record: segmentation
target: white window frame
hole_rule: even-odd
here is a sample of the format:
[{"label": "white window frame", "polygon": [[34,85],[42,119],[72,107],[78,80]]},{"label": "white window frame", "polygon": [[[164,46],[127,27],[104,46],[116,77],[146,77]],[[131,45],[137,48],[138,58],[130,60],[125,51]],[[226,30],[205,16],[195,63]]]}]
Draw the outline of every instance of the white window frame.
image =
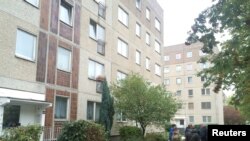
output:
[{"label": "white window frame", "polygon": [[193,97],[194,93],[194,90],[192,89],[188,89],[188,95],[189,97]]},{"label": "white window frame", "polygon": [[156,18],[155,19],[155,27],[160,33],[161,28],[161,24],[160,21]]},{"label": "white window frame", "polygon": [[127,76],[127,74],[120,71],[117,71],[117,79],[115,80],[119,81],[125,79]]},{"label": "white window frame", "polygon": [[[127,118],[123,118],[124,114],[123,112],[116,112],[115,117],[116,115],[116,120],[115,118],[116,122],[127,122]],[[119,116],[120,116],[120,117],[119,118]],[[126,116],[125,115],[125,117],[126,117]]]},{"label": "white window frame", "polygon": [[182,91],[181,90],[177,90],[176,92],[176,96],[181,96]]},{"label": "white window frame", "polygon": [[[90,37],[95,40],[98,40],[105,41],[105,28],[102,26],[96,23],[94,20],[90,19],[89,28],[89,37]],[[100,34],[103,34],[103,37],[100,36]],[[92,28],[93,26],[93,30]]]},{"label": "white window frame", "polygon": [[136,36],[141,37],[141,25],[140,24],[136,22],[136,29],[135,33],[136,31]]},{"label": "white window frame", "polygon": [[[96,108],[97,106],[95,105],[99,104],[101,108],[101,102],[98,102],[89,100],[87,101],[86,112],[86,119],[89,121],[97,121],[96,118]],[[89,119],[88,116],[88,102],[92,102],[93,104],[93,112],[92,110],[93,114],[93,119]],[[99,114],[100,116],[100,111]],[[100,118],[100,117],[99,116],[99,118]]]},{"label": "white window frame", "polygon": [[199,56],[204,56],[208,54],[202,52],[202,50],[199,50]]},{"label": "white window frame", "polygon": [[145,36],[146,43],[149,47],[150,45],[150,35],[147,31],[146,33],[146,38]]},{"label": "white window frame", "polygon": [[191,64],[187,64],[186,67],[187,70],[189,71],[193,70],[193,65]]},{"label": "white window frame", "polygon": [[194,123],[194,116],[189,116],[189,121],[190,123]]},{"label": "white window frame", "polygon": [[148,8],[146,8],[146,19],[150,21],[150,9]]},{"label": "white window frame", "polygon": [[194,103],[192,102],[188,102],[188,108],[189,110],[193,110],[194,108]]},{"label": "white window frame", "polygon": [[201,102],[201,109],[208,109],[208,110],[212,109],[212,107],[211,102]]},{"label": "white window frame", "polygon": [[182,79],[180,78],[176,78],[176,84],[179,85],[182,83]]},{"label": "white window frame", "polygon": [[179,72],[182,70],[182,66],[178,65],[176,67],[176,71]]},{"label": "white window frame", "polygon": [[169,61],[170,60],[170,56],[166,55],[168,56],[164,56],[164,61]]},{"label": "white window frame", "polygon": [[127,12],[122,8],[119,6],[118,9],[118,19],[121,23],[127,27],[128,27],[129,20],[129,16]]},{"label": "white window frame", "polygon": [[136,8],[139,10],[141,10],[141,6],[142,0],[135,0],[136,2]]},{"label": "white window frame", "polygon": [[[59,17],[60,21],[61,21],[66,24],[72,26],[73,20],[73,6],[65,1],[66,0],[61,0]],[[62,12],[63,9],[68,11],[66,11],[67,13],[65,14],[69,14],[67,16],[69,17],[67,17],[69,21],[65,21],[67,20],[63,17]]]},{"label": "white window frame", "polygon": [[159,64],[155,64],[155,74],[159,76],[161,76],[161,68]]},{"label": "white window frame", "polygon": [[40,0],[25,0],[26,2],[38,8],[39,6],[39,4]]},{"label": "white window frame", "polygon": [[187,80],[189,84],[191,84],[193,80],[193,77],[192,76],[188,76],[187,79],[189,80]]},{"label": "white window frame", "polygon": [[122,39],[118,38],[117,50],[118,54],[119,54],[127,58],[128,58],[128,44],[124,41]]},{"label": "white window frame", "polygon": [[191,58],[192,56],[192,52],[187,52],[187,58]]},{"label": "white window frame", "polygon": [[[56,121],[61,120],[68,120],[69,119],[69,115],[70,111],[68,110],[70,110],[69,106],[70,108],[69,103],[70,105],[69,100],[70,98],[69,97],[57,95],[55,99],[55,112],[54,116],[55,120],[58,120]],[[67,103],[66,108],[66,117],[64,118],[57,118],[56,115],[56,108],[57,110],[56,106],[57,107],[56,105],[57,101],[56,103],[57,97],[62,98],[68,99],[67,100],[67,101],[66,105]]]},{"label": "white window frame", "polygon": [[[104,75],[105,71],[105,67],[104,64],[102,64],[96,61],[89,59],[88,66],[88,78],[94,80],[96,80],[97,77],[103,75]],[[98,74],[99,70],[96,69],[98,68],[102,68],[101,72],[100,70],[101,74]],[[92,77],[92,72],[94,74]],[[95,68],[90,68],[90,67],[94,67]],[[94,66],[91,66],[92,65]]]},{"label": "white window frame", "polygon": [[181,54],[179,53],[177,54],[176,55],[176,60],[180,60],[181,58]]},{"label": "white window frame", "polygon": [[164,67],[163,70],[164,68],[164,73],[169,73],[170,72],[170,68],[168,67]]},{"label": "white window frame", "polygon": [[94,0],[98,3],[102,3],[101,4],[105,5],[105,0]]},{"label": "white window frame", "polygon": [[139,65],[141,64],[141,52],[137,50],[136,49],[135,59],[135,63]]},{"label": "white window frame", "polygon": [[[35,61],[36,55],[37,38],[37,36],[36,36],[33,34],[32,34],[20,29],[17,29],[16,40],[16,44],[15,55],[18,57],[22,58],[26,60],[33,61]],[[21,49],[26,47],[21,45],[23,40],[23,37],[21,37],[22,35],[26,36],[30,36],[28,38],[32,37],[31,38],[33,39],[32,55],[31,57],[21,53],[22,52],[18,52],[18,50],[22,50]]]},{"label": "white window frame", "polygon": [[170,79],[164,79],[164,85],[170,85]]},{"label": "white window frame", "polygon": [[161,52],[161,45],[156,39],[155,41],[155,51],[160,54]]},{"label": "white window frame", "polygon": [[[71,72],[71,59],[72,61],[71,56],[72,56],[71,53],[73,53],[69,50],[62,47],[58,47],[57,50],[57,69],[68,72]],[[60,55],[59,56],[60,51],[63,51],[69,53],[69,57],[67,58],[69,58],[68,62],[64,62],[67,63],[68,63],[68,66],[67,64],[68,68],[59,67],[62,65],[59,65]]]},{"label": "white window frame", "polygon": [[202,116],[202,119],[203,123],[211,123],[212,121],[212,116]]},{"label": "white window frame", "polygon": [[210,88],[205,88],[207,89],[203,88],[201,90],[201,94],[204,95],[210,95]]},{"label": "white window frame", "polygon": [[147,70],[150,70],[150,58],[146,57],[145,64]]}]

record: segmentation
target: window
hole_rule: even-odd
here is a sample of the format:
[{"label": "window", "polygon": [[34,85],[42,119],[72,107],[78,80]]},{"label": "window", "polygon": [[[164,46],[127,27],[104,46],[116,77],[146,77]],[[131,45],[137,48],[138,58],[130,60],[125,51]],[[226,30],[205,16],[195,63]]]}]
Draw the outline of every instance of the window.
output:
[{"label": "window", "polygon": [[169,73],[170,72],[169,67],[164,67],[164,73]]},{"label": "window", "polygon": [[181,84],[181,78],[176,78],[176,84]]},{"label": "window", "polygon": [[147,70],[150,70],[150,58],[146,57],[145,65]]},{"label": "window", "polygon": [[192,64],[188,64],[186,67],[186,68],[188,71],[192,70]]},{"label": "window", "polygon": [[193,90],[188,90],[188,95],[189,97],[193,97]]},{"label": "window", "polygon": [[97,80],[95,79],[99,76],[102,76],[104,73],[104,65],[96,62],[92,60],[89,60],[88,73],[88,78],[95,80]]},{"label": "window", "polygon": [[71,51],[68,50],[61,47],[58,47],[57,54],[57,69],[69,72],[71,71]]},{"label": "window", "polygon": [[100,107],[101,103],[89,101],[87,103],[87,120],[99,121],[100,115]]},{"label": "window", "polygon": [[141,25],[138,23],[136,23],[136,34],[139,38],[141,35]]},{"label": "window", "polygon": [[188,109],[191,109],[189,110],[194,109],[194,103],[188,103]]},{"label": "window", "polygon": [[123,56],[127,58],[128,56],[128,44],[120,39],[118,39],[118,46],[117,50],[118,48],[118,53]]},{"label": "window", "polygon": [[211,116],[202,116],[203,122],[206,123],[211,122]]},{"label": "window", "polygon": [[192,83],[192,77],[188,77],[188,82],[189,84]]},{"label": "window", "polygon": [[95,21],[91,20],[90,19],[89,32],[89,36],[94,39],[97,40],[105,41],[105,30],[102,26],[98,25]]},{"label": "window", "polygon": [[105,0],[94,0],[98,3],[102,3],[104,5],[105,4]]},{"label": "window", "polygon": [[68,98],[66,97],[62,97],[56,96],[55,111],[55,118],[58,119],[66,119],[68,118],[67,114],[68,116]]},{"label": "window", "polygon": [[128,27],[128,13],[125,11],[120,7],[118,9],[118,20],[123,24]]},{"label": "window", "polygon": [[127,121],[125,113],[121,112],[115,112],[116,114],[116,121],[119,122],[123,122]]},{"label": "window", "polygon": [[210,89],[208,88],[206,89],[201,89],[202,96],[203,95],[210,95]]},{"label": "window", "polygon": [[201,81],[203,82],[207,80],[206,79],[205,77],[201,77]]},{"label": "window", "polygon": [[150,45],[150,35],[147,31],[146,33],[146,44],[149,45]]},{"label": "window", "polygon": [[177,90],[176,92],[176,96],[181,96],[181,90]]},{"label": "window", "polygon": [[5,105],[4,108],[2,123],[3,128],[15,127],[19,125],[16,124],[20,123],[20,106],[18,105]]},{"label": "window", "polygon": [[140,10],[141,10],[141,0],[136,0],[136,8]]},{"label": "window", "polygon": [[27,2],[35,6],[36,7],[38,7],[39,3],[39,0],[24,0]]},{"label": "window", "polygon": [[61,0],[60,11],[60,20],[65,23],[69,25],[72,25],[72,6],[65,1],[66,0]]},{"label": "window", "polygon": [[36,40],[36,36],[33,35],[19,29],[17,30],[16,45],[15,55],[24,59],[31,60],[29,61],[33,61],[35,60]]},{"label": "window", "polygon": [[106,17],[106,8],[105,3],[101,2],[99,2],[98,5],[98,16],[102,17],[104,20]]},{"label": "window", "polygon": [[201,102],[201,109],[211,109],[211,102]]},{"label": "window", "polygon": [[140,52],[136,50],[136,56],[135,54],[136,59],[135,57],[136,61],[136,64],[140,65],[141,63],[141,53]]},{"label": "window", "polygon": [[203,56],[207,54],[202,52],[204,51],[200,50],[199,50],[199,56]]},{"label": "window", "polygon": [[180,125],[184,125],[184,119],[180,119]]},{"label": "window", "polygon": [[122,72],[118,71],[117,74],[117,81],[119,81],[125,79],[127,76],[128,75]]},{"label": "window", "polygon": [[155,65],[155,74],[159,76],[161,76],[161,69],[160,65],[156,64]]},{"label": "window", "polygon": [[146,19],[149,20],[150,20],[150,9],[148,8],[146,8]]},{"label": "window", "polygon": [[179,72],[180,72],[182,68],[179,64],[177,67],[176,65],[176,71]]},{"label": "window", "polygon": [[176,54],[176,58],[177,60],[181,59],[181,54]]},{"label": "window", "polygon": [[170,59],[170,57],[168,56],[164,56],[164,61],[169,61]]},{"label": "window", "polygon": [[160,48],[160,43],[159,42],[155,40],[155,51],[159,53],[160,53],[161,47]]},{"label": "window", "polygon": [[208,63],[200,63],[200,67],[201,69],[205,69],[209,67]]},{"label": "window", "polygon": [[194,116],[189,116],[189,122],[194,123]]},{"label": "window", "polygon": [[170,84],[170,80],[168,79],[164,79],[164,85],[169,85]]},{"label": "window", "polygon": [[192,56],[192,52],[187,52],[187,58],[191,58]]},{"label": "window", "polygon": [[156,17],[155,20],[155,27],[159,32],[160,30],[160,25],[161,27],[160,22]]}]

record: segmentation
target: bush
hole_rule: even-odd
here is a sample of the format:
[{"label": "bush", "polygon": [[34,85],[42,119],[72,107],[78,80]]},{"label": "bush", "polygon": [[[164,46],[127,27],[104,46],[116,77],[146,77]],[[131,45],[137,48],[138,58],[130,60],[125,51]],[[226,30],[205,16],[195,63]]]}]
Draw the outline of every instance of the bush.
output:
[{"label": "bush", "polygon": [[163,137],[165,136],[161,133],[147,133],[145,139],[145,141],[166,141],[167,139]]},{"label": "bush", "polygon": [[12,128],[5,129],[3,134],[1,138],[2,141],[39,141],[42,129],[41,126],[37,125],[29,125],[27,126],[23,126]]},{"label": "bush", "polygon": [[65,123],[62,130],[61,134],[59,136],[57,141],[106,141],[105,133],[104,129],[101,125],[94,123],[89,122],[82,120],[78,120],[80,121],[69,122]]},{"label": "bush", "polygon": [[142,136],[142,132],[140,128],[133,126],[125,126],[121,127],[119,131],[121,139],[123,140],[121,141],[132,141],[133,138],[135,141],[135,138],[139,140],[139,138],[143,137]]}]

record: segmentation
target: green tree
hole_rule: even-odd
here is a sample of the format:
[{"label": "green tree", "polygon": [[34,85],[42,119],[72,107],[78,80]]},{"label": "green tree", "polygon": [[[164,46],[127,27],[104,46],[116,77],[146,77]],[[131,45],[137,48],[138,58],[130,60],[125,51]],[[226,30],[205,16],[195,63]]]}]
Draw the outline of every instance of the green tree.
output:
[{"label": "green tree", "polygon": [[164,125],[165,121],[169,121],[173,117],[177,110],[177,104],[176,100],[172,98],[171,94],[167,92],[163,86],[157,85],[159,86],[154,86],[144,80],[143,77],[137,74],[130,74],[125,79],[121,80],[117,83],[112,85],[112,93],[115,98],[115,107],[122,111],[126,116],[129,120],[133,120],[139,123],[142,130],[143,136],[145,133],[146,127],[151,124],[159,124]]},{"label": "green tree", "polygon": [[113,117],[115,113],[114,110],[114,101],[112,96],[111,98],[110,92],[106,79],[104,79],[104,81],[102,83],[102,99],[100,111],[100,124],[101,124],[104,126],[106,133],[107,131],[110,136],[110,134],[113,122]]},{"label": "green tree", "polygon": [[[233,104],[237,105],[249,120],[250,118],[250,82],[249,84],[250,76],[250,9],[250,0],[213,0],[214,4],[210,7],[199,14],[198,18],[195,19],[195,24],[191,28],[190,35],[186,44],[188,45],[194,43],[198,41],[203,43],[202,52],[209,54],[200,60],[202,63],[207,61],[211,62],[213,66],[200,72],[197,76],[202,76],[207,78],[206,87],[212,83],[216,84],[214,91],[217,92],[221,89],[228,89],[233,84],[235,88],[235,93],[233,96]],[[225,41],[218,41],[216,37],[219,33],[221,35],[228,34],[230,38]],[[217,53],[214,53],[214,47],[221,46],[221,51]]]}]

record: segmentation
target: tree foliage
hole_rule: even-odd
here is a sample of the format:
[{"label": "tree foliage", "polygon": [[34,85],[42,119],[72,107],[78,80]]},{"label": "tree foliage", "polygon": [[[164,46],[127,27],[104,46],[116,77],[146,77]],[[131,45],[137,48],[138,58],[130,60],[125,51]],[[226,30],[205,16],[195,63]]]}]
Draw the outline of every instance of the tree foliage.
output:
[{"label": "tree foliage", "polygon": [[226,125],[234,125],[245,124],[245,120],[243,116],[242,116],[238,110],[231,106],[224,106],[224,121]]},{"label": "tree foliage", "polygon": [[174,115],[177,110],[177,102],[172,98],[170,94],[166,92],[165,88],[161,86],[155,86],[151,85],[144,80],[141,75],[135,74],[130,74],[125,79],[121,80],[116,84],[112,84],[112,93],[115,98],[115,106],[124,113],[129,120],[134,120],[140,124],[143,134],[145,133],[146,127],[150,124],[156,124],[161,123],[163,126],[165,121],[169,121]]},{"label": "tree foliage", "polygon": [[[239,108],[250,120],[250,82],[249,84],[250,76],[250,9],[250,0],[213,0],[214,4],[209,8],[205,10],[199,14],[198,18],[195,19],[195,23],[192,27],[192,31],[190,31],[190,35],[186,44],[190,44],[194,43],[198,41],[203,43],[202,51],[205,53],[210,54],[199,61],[204,62],[209,61],[214,65],[209,68],[204,70],[197,75],[207,77],[206,87],[212,83],[216,84],[214,91],[217,92],[222,89],[227,89],[234,85],[235,89],[235,93],[233,97],[233,103],[239,106]],[[218,34],[225,35],[227,34],[231,37],[225,41],[220,41],[216,38]],[[214,49],[219,46],[221,47],[221,51],[217,53],[214,53]]]},{"label": "tree foliage", "polygon": [[114,108],[114,101],[112,96],[111,98],[110,92],[106,79],[102,82],[102,99],[100,111],[100,125],[101,123],[104,127],[106,132],[110,133],[108,134],[110,135],[111,130],[113,121],[113,117],[115,113]]}]

